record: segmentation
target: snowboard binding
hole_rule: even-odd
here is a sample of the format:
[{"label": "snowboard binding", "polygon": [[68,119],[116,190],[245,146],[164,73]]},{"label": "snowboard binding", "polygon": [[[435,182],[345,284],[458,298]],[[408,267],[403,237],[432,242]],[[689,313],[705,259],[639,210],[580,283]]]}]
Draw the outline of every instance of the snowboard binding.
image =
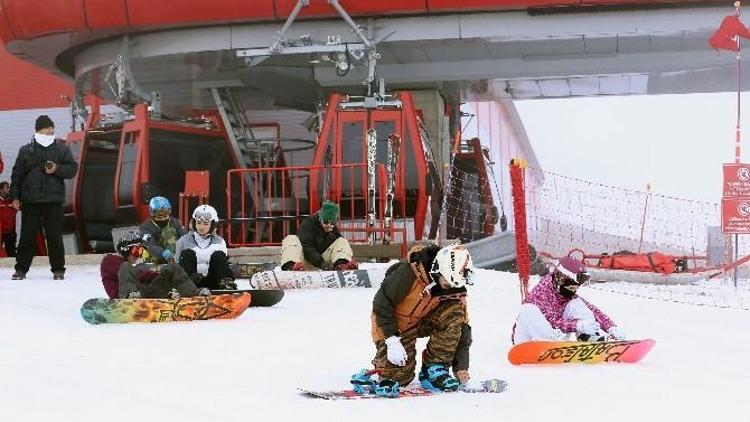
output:
[{"label": "snowboard binding", "polygon": [[431,391],[438,392],[457,391],[460,384],[457,378],[451,376],[446,365],[444,364],[432,364],[422,368],[419,374],[419,379],[422,386],[424,388]]},{"label": "snowboard binding", "polygon": [[399,396],[400,390],[400,386],[398,382],[390,379],[383,379],[378,382],[371,377],[379,372],[376,370],[371,370],[363,369],[352,376],[350,381],[354,392],[361,395],[373,394],[379,397],[383,397],[394,398]]}]

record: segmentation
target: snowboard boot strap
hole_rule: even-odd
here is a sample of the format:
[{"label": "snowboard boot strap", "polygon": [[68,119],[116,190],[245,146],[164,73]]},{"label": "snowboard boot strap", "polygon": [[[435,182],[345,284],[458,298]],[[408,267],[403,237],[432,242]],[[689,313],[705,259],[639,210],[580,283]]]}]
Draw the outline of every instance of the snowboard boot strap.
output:
[{"label": "snowboard boot strap", "polygon": [[351,377],[350,381],[353,387],[351,388],[358,394],[372,394],[375,390],[376,383],[371,377],[375,372],[366,369],[362,369],[362,370],[355,374]]},{"label": "snowboard boot strap", "polygon": [[459,388],[460,382],[454,377],[450,376],[447,366],[443,364],[431,364],[420,371],[419,377],[422,387],[428,390],[437,392],[448,391],[455,391]]},{"label": "snowboard boot strap", "polygon": [[374,387],[374,391],[377,396],[382,397],[395,398],[399,396],[400,392],[400,384],[394,380],[388,379],[383,379]]}]

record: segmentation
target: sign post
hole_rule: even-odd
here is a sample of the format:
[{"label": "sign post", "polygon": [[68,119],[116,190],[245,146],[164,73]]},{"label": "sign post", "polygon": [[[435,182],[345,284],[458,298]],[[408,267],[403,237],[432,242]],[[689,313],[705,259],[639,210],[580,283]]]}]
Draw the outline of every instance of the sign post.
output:
[{"label": "sign post", "polygon": [[[735,249],[734,258],[735,263],[738,259],[738,234],[750,234],[750,164],[737,163],[723,164],[723,186],[721,210],[722,224],[722,232],[726,234],[734,234],[734,245]],[[734,274],[734,283],[736,288],[737,280],[737,267],[735,267]]]}]

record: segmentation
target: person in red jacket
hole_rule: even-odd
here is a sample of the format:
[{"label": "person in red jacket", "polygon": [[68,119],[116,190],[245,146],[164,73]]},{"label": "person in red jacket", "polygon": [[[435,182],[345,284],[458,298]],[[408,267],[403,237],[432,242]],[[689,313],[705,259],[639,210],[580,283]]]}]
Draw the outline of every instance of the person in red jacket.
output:
[{"label": "person in red jacket", "polygon": [[7,257],[16,257],[16,242],[17,238],[16,229],[16,215],[17,211],[12,205],[12,200],[10,197],[10,185],[7,181],[0,182],[0,245],[5,248]]}]

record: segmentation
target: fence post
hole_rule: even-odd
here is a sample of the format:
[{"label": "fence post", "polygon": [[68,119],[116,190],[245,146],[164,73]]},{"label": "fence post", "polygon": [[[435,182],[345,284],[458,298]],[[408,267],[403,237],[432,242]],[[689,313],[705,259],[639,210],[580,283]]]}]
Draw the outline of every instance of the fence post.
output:
[{"label": "fence post", "polygon": [[525,184],[525,178],[524,174],[526,166],[526,160],[512,159],[510,162],[510,170],[514,215],[514,224],[516,236],[516,262],[520,284],[521,302],[525,299],[528,293],[528,285],[530,274],[530,259],[526,219]]}]

